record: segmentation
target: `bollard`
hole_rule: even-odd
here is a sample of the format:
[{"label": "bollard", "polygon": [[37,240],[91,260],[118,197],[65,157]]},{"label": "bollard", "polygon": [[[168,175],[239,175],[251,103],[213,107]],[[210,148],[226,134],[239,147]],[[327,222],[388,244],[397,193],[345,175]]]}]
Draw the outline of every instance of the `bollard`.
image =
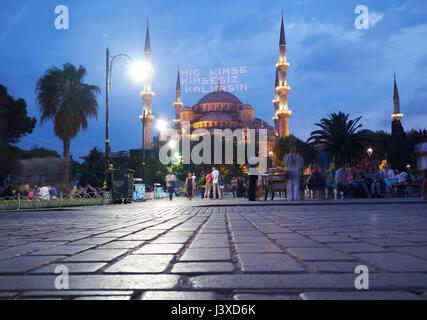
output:
[{"label": "bollard", "polygon": [[60,196],[60,208],[62,208],[63,204],[63,195],[61,191]]},{"label": "bollard", "polygon": [[20,204],[21,198],[20,197],[20,193],[18,193],[17,206],[17,211],[21,210],[20,209]]}]

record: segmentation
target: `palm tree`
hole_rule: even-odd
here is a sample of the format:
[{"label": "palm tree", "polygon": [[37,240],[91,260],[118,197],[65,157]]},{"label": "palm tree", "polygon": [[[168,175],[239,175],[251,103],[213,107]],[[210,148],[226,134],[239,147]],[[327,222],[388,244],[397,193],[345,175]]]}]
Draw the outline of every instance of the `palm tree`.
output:
[{"label": "palm tree", "polygon": [[86,69],[80,65],[78,69],[73,65],[67,62],[61,69],[54,66],[49,68],[45,73],[38,81],[36,87],[37,100],[39,104],[41,115],[41,123],[48,120],[53,120],[55,135],[63,141],[63,157],[64,161],[63,188],[68,191],[69,178],[70,156],[70,147],[71,139],[76,137],[81,128],[86,131],[88,124],[88,118],[97,117],[98,104],[95,97],[100,93],[100,89],[96,86],[83,83],[83,80],[86,75]]},{"label": "palm tree", "polygon": [[320,123],[315,124],[321,129],[312,132],[308,142],[312,144],[326,144],[337,165],[344,163],[354,164],[364,156],[367,145],[371,142],[372,132],[366,129],[358,130],[363,126],[359,122],[361,117],[349,121],[349,114],[345,114],[340,111],[338,114],[334,113],[331,114],[326,118],[321,119]]}]

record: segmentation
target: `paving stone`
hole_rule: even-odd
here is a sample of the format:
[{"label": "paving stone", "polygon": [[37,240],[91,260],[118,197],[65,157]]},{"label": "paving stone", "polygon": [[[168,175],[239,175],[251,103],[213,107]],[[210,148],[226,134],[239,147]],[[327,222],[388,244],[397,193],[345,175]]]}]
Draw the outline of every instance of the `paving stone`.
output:
[{"label": "paving stone", "polygon": [[70,274],[79,273],[93,273],[100,269],[101,268],[106,265],[106,263],[92,262],[86,262],[82,263],[66,263],[60,264],[60,263],[48,265],[48,266],[40,268],[31,272],[33,274],[55,274],[55,270],[57,266],[66,266],[68,269]]},{"label": "paving stone", "polygon": [[128,252],[128,250],[124,249],[92,249],[82,253],[74,255],[64,259],[60,261],[63,262],[77,262],[82,261],[80,262],[101,261],[109,261],[114,259]]},{"label": "paving stone", "polygon": [[394,292],[385,292],[363,291],[354,291],[352,292],[304,292],[299,296],[304,300],[421,300],[421,298],[411,293],[398,291]]},{"label": "paving stone", "polygon": [[191,248],[229,248],[230,246],[228,239],[226,240],[209,241],[207,240],[195,240],[191,242],[190,247]]},{"label": "paving stone", "polygon": [[[356,267],[360,265],[362,263],[356,261],[352,262],[346,261],[311,261],[306,263],[311,266],[315,271],[320,272],[335,272],[354,273]],[[369,271],[372,272],[378,271],[372,267],[369,267]]]},{"label": "paving stone", "polygon": [[239,254],[239,259],[243,272],[301,272],[305,269],[300,265],[291,257],[289,255],[277,253],[248,254]]},{"label": "paving stone", "polygon": [[269,239],[264,236],[233,236],[233,241],[236,243],[251,243],[266,244],[270,244],[271,242]]},{"label": "paving stone", "polygon": [[400,246],[404,247],[415,246],[419,246],[421,245],[414,242],[411,242],[403,240],[398,239],[386,238],[378,238],[376,239],[360,239],[370,243],[376,245],[388,247],[396,247]]},{"label": "paving stone", "polygon": [[19,296],[26,298],[35,297],[67,297],[98,296],[104,297],[109,296],[131,296],[133,293],[133,291],[91,291],[83,290],[79,291],[73,290],[54,290],[50,291],[26,291]]},{"label": "paving stone", "polygon": [[396,248],[394,247],[389,248],[394,251],[398,251],[400,252],[409,254],[426,259],[427,259],[427,247],[398,247]]},{"label": "paving stone", "polygon": [[184,301],[193,300],[217,300],[221,298],[217,293],[213,292],[193,292],[171,291],[148,291],[143,293],[141,300],[186,300]]},{"label": "paving stone", "polygon": [[389,249],[384,248],[375,245],[359,242],[355,243],[329,243],[328,246],[332,247],[339,250],[343,251],[347,253],[354,253],[373,252],[388,252],[391,250]]},{"label": "paving stone", "polygon": [[193,289],[208,290],[257,289],[264,289],[275,290],[273,289],[289,290],[293,289],[296,290],[309,288],[314,289],[354,289],[354,282],[355,276],[346,274],[336,274],[332,275],[326,274],[235,274],[231,275],[204,275],[190,278]]},{"label": "paving stone", "polygon": [[174,244],[187,243],[189,239],[189,237],[175,237],[163,236],[151,242],[151,244]]},{"label": "paving stone", "polygon": [[93,248],[93,245],[60,245],[62,246],[58,246],[51,248],[42,250],[31,253],[28,255],[60,255],[60,256],[76,254],[77,253]]},{"label": "paving stone", "polygon": [[340,252],[329,248],[323,247],[325,248],[288,248],[287,250],[293,255],[302,260],[354,260],[354,258],[349,255]]},{"label": "paving stone", "polygon": [[337,236],[330,236],[318,235],[316,236],[312,235],[314,236],[310,236],[310,238],[316,241],[323,243],[344,243],[357,242],[357,240],[353,239],[343,236],[335,235]]},{"label": "paving stone", "polygon": [[192,249],[187,249],[184,254],[180,259],[180,261],[218,261],[231,260],[230,250],[226,248],[194,248]]},{"label": "paving stone", "polygon": [[353,254],[357,257],[369,263],[382,269],[387,271],[398,272],[406,272],[427,271],[427,261],[422,259],[418,258],[402,253],[387,252],[389,253],[367,253]]},{"label": "paving stone", "polygon": [[281,253],[282,251],[278,246],[271,242],[271,243],[267,244],[247,243],[240,243],[236,244],[236,250],[239,254],[242,253]]},{"label": "paving stone", "polygon": [[179,252],[182,249],[184,245],[182,244],[149,244],[133,252],[133,254],[175,254]]},{"label": "paving stone", "polygon": [[182,262],[174,264],[171,272],[174,273],[230,273],[234,271],[234,267],[232,263],[228,262]]},{"label": "paving stone", "polygon": [[0,273],[15,274],[23,273],[53,261],[61,258],[61,256],[22,256],[0,261]]},{"label": "paving stone", "polygon": [[278,294],[274,294],[264,293],[266,294],[260,293],[240,293],[233,295],[233,300],[241,300],[245,301],[256,300],[274,300],[278,301],[283,300],[299,300],[301,299],[297,296],[293,295]]},{"label": "paving stone", "polygon": [[[93,275],[89,277],[85,275],[75,275],[69,279],[70,290],[149,290],[174,289],[178,286],[179,276],[175,275],[146,275]],[[57,276],[43,275],[21,275],[17,276],[0,276],[0,290],[4,291],[11,290],[26,290],[30,291],[39,290],[55,290],[54,284]]]},{"label": "paving stone", "polygon": [[145,243],[144,241],[124,241],[118,240],[105,244],[104,244],[98,247],[98,249],[132,249],[141,245]]},{"label": "paving stone", "polygon": [[160,273],[165,271],[170,263],[174,257],[173,255],[129,255],[107,268],[104,272],[109,273]]},{"label": "paving stone", "polygon": [[131,296],[91,296],[87,297],[78,297],[73,300],[91,300],[89,301],[98,300],[103,300],[101,301],[110,300],[116,301],[121,300],[130,300],[131,298]]},{"label": "paving stone", "polygon": [[88,238],[76,241],[70,243],[68,244],[79,245],[98,245],[107,243],[117,239],[118,238],[107,238],[101,237],[103,238],[95,237],[90,237],[92,238]]}]

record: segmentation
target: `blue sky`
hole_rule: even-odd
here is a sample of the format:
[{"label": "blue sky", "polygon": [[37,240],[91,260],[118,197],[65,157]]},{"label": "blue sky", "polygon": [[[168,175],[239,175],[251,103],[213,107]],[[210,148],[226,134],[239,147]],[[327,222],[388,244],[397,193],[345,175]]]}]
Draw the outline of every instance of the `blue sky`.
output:
[{"label": "blue sky", "polygon": [[[275,69],[278,52],[281,10],[284,10],[289,62],[288,82],[292,89],[289,95],[289,106],[293,113],[290,123],[290,132],[306,140],[319,118],[340,110],[350,113],[352,117],[361,116],[364,127],[375,130],[382,129],[389,131],[393,102],[393,72],[397,73],[402,111],[405,115],[403,124],[406,129],[427,127],[427,2],[423,0],[390,0],[386,1],[364,0],[297,0],[279,1],[239,0],[197,1],[189,0],[147,1],[143,0],[33,1],[15,0],[2,3],[0,15],[0,83],[7,87],[12,96],[26,99],[30,115],[40,118],[34,92],[35,83],[48,67],[69,62],[86,67],[88,74],[85,81],[100,87],[98,120],[90,121],[88,131],[83,131],[72,141],[71,152],[76,157],[84,155],[95,145],[103,149],[105,125],[105,50],[108,45],[113,54],[125,53],[136,59],[143,56],[146,22],[149,16],[154,68],[153,89],[156,93],[153,102],[153,112],[171,120],[174,114],[173,103],[175,96],[176,70],[178,63],[183,68],[203,68],[240,65],[247,66],[248,72],[242,79],[248,86],[248,91],[236,94],[244,102],[248,101],[255,109],[255,114],[272,125]],[[131,78],[125,64],[117,63],[114,68],[113,83],[111,95],[111,144],[114,151],[141,147],[141,124],[138,117],[141,112],[142,102],[139,95],[142,85]],[[20,142],[20,147],[27,148],[36,145],[62,151],[62,142],[54,136],[51,123],[38,124],[35,131]],[[67,5],[70,16],[70,30],[57,30],[54,26],[56,5]],[[365,4],[370,10],[370,28],[366,30],[355,29],[355,6]],[[183,94],[183,104],[194,105],[203,94]]]}]

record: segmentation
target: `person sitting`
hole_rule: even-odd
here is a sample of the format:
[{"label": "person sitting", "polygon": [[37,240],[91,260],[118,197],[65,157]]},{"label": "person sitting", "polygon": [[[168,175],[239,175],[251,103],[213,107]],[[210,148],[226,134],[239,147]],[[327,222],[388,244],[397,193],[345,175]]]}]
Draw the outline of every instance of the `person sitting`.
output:
[{"label": "person sitting", "polygon": [[329,198],[337,199],[337,185],[335,181],[336,168],[332,168],[329,173],[328,175],[327,188],[328,195],[326,196]]},{"label": "person sitting", "polygon": [[406,169],[403,169],[400,174],[397,174],[396,177],[396,185],[402,188],[403,188],[404,193],[404,197],[408,197],[409,195],[408,187],[410,184],[410,178],[408,174]]},{"label": "person sitting", "polygon": [[359,167],[358,169],[357,167],[354,177],[354,181],[352,185],[356,192],[358,192],[359,188],[362,188],[368,198],[371,198],[371,194],[366,184],[366,178],[364,170]]},{"label": "person sitting", "polygon": [[381,185],[379,173],[374,167],[373,165],[370,165],[365,175],[366,175],[366,183],[371,192],[372,196],[377,197],[381,197]]},{"label": "person sitting", "polygon": [[394,171],[390,169],[390,165],[389,164],[385,164],[383,170],[383,181],[385,185],[385,189],[387,194],[391,193],[390,192],[390,188],[394,188],[395,185],[396,187],[396,179]]},{"label": "person sitting", "polygon": [[49,187],[47,186],[42,186],[40,189],[39,196],[41,200],[50,200],[50,196]]},{"label": "person sitting", "polygon": [[337,191],[339,192],[341,200],[342,198],[343,200],[347,193],[351,188],[350,187],[347,183],[347,169],[345,164],[343,163],[336,172],[335,175],[335,182],[337,186]]}]

